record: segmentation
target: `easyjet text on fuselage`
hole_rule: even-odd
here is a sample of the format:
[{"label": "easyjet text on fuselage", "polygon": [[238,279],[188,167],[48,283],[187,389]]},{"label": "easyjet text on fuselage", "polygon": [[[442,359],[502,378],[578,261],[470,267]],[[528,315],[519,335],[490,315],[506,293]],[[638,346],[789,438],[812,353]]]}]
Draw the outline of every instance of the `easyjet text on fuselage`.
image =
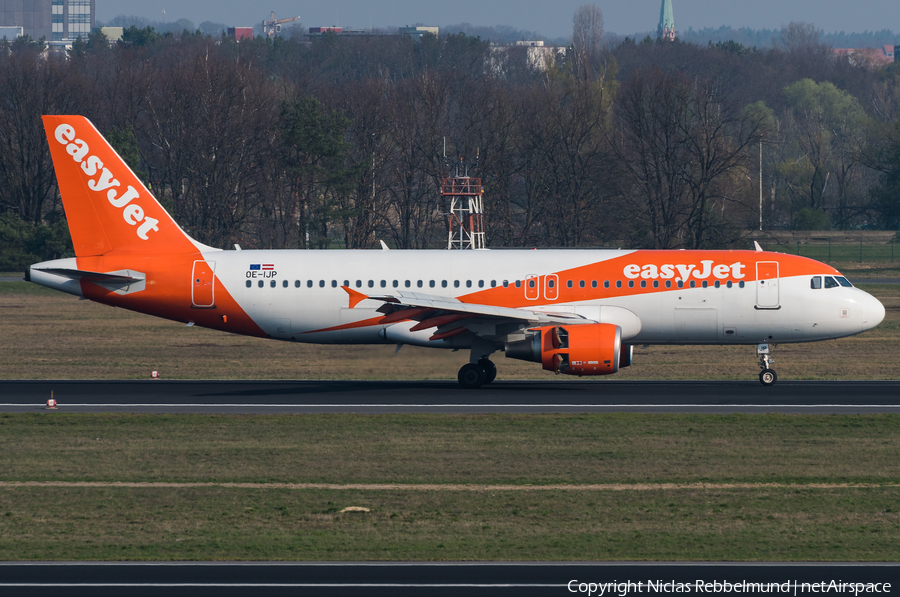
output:
[{"label": "easyjet text on fuselage", "polygon": [[721,280],[731,278],[739,280],[745,278],[744,270],[746,266],[741,261],[730,264],[715,264],[714,260],[701,260],[700,265],[694,264],[646,264],[642,265],[634,264],[626,265],[623,270],[623,275],[629,279],[667,279],[686,280],[692,276],[699,280],[707,279],[711,277]]}]

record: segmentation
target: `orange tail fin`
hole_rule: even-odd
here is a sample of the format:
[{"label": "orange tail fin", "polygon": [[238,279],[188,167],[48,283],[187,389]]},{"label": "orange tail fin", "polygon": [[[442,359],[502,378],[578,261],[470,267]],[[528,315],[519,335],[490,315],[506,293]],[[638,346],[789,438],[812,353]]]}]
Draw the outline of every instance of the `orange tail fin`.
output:
[{"label": "orange tail fin", "polygon": [[89,120],[81,116],[55,116],[42,116],[76,255],[80,257],[103,255],[112,251],[151,253],[193,252],[202,246],[186,235]]}]

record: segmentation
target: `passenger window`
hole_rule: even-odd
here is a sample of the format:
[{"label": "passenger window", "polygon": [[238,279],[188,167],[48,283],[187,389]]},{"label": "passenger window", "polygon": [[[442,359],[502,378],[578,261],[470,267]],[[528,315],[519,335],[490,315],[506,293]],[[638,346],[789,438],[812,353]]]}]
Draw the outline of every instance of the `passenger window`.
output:
[{"label": "passenger window", "polygon": [[646,288],[647,285],[646,280],[642,280],[640,284],[641,288]]},{"label": "passenger window", "polygon": [[386,288],[387,286],[387,281],[385,280],[381,280],[380,283],[381,288]]},{"label": "passenger window", "polygon": [[344,284],[343,285],[347,287],[350,287],[350,281],[348,280],[344,280]]},{"label": "passenger window", "polygon": [[684,287],[684,282],[680,280],[677,281],[677,286],[679,289]]},{"label": "passenger window", "polygon": [[729,280],[726,283],[727,288],[732,288],[733,284],[733,282]]},{"label": "passenger window", "polygon": [[252,282],[251,280],[247,280],[246,283],[246,287],[248,288],[252,287]]},{"label": "passenger window", "polygon": [[460,283],[459,280],[455,280],[454,283],[454,288],[458,288],[460,287]]},{"label": "passenger window", "polygon": [[696,282],[692,280],[691,282],[690,280],[690,286],[691,288],[695,288],[696,286]]},{"label": "passenger window", "polygon": [[411,286],[411,281],[409,280],[405,280],[405,286],[406,288],[410,288]]},{"label": "passenger window", "polygon": [[628,285],[629,288],[633,288],[634,286],[634,282],[633,280],[629,280]]},{"label": "passenger window", "polygon": [[622,282],[621,280],[617,280],[616,283],[616,288],[622,288]]},{"label": "passenger window", "polygon": [[320,288],[324,288],[326,284],[326,281],[324,280],[320,280],[319,285]]},{"label": "passenger window", "polygon": [[313,282],[312,280],[308,280],[307,282],[307,286],[308,288],[312,288],[313,286]]},{"label": "passenger window", "polygon": [[551,278],[547,281],[549,289],[550,288],[554,288],[555,286],[555,280]]},{"label": "passenger window", "polygon": [[300,288],[301,284],[300,280],[295,280],[294,285],[295,288]]},{"label": "passenger window", "polygon": [[842,287],[852,287],[852,284],[844,277],[840,276],[836,276],[835,278]]},{"label": "passenger window", "polygon": [[584,280],[580,280],[582,281],[579,281],[579,287],[581,288],[585,288],[586,285]]},{"label": "passenger window", "polygon": [[535,283],[534,279],[529,279],[528,282],[528,287],[531,289],[535,288]]},{"label": "passenger window", "polygon": [[607,279],[605,282],[604,280],[604,288],[610,288],[610,283]]},{"label": "passenger window", "polygon": [[745,283],[743,280],[739,282],[739,288],[743,288],[745,287]]},{"label": "passenger window", "polygon": [[258,285],[259,288],[263,288],[264,286],[264,282],[263,280],[259,280]]},{"label": "passenger window", "polygon": [[399,281],[397,280],[393,280],[392,284],[393,288],[398,288],[399,286]]},{"label": "passenger window", "polygon": [[708,283],[705,279],[702,283],[702,287],[704,288],[708,288]]},{"label": "passenger window", "polygon": [[370,288],[374,288],[374,280],[369,280],[368,283],[368,287]]},{"label": "passenger window", "polygon": [[497,284],[496,280],[491,280],[490,286],[492,287],[490,288],[494,288],[498,285]]},{"label": "passenger window", "polygon": [[271,288],[275,288],[276,286],[276,282],[275,280],[271,280],[270,282],[270,286]]},{"label": "passenger window", "polygon": [[336,288],[338,285],[337,280],[332,280],[331,284],[332,288]]},{"label": "passenger window", "polygon": [[361,288],[362,286],[362,282],[361,280],[357,280],[356,282],[356,286],[357,288]]},{"label": "passenger window", "polygon": [[508,280],[503,280],[502,284],[504,288],[508,288],[509,284]]},{"label": "passenger window", "polygon": [[822,287],[822,278],[819,276],[815,276],[811,278],[810,287],[812,289],[821,289]]},{"label": "passenger window", "polygon": [[572,288],[573,286],[573,282],[572,280],[568,280],[567,283],[567,288]]},{"label": "passenger window", "polygon": [[429,282],[429,286],[430,288],[434,288],[435,286],[436,285],[434,280],[430,280]]},{"label": "passenger window", "polygon": [[283,282],[283,287],[286,288],[288,287],[288,282],[289,281],[285,280]]},{"label": "passenger window", "polygon": [[598,286],[596,279],[591,282],[591,287],[593,288],[597,288]]},{"label": "passenger window", "polygon": [[478,282],[478,286],[479,288],[483,288],[484,286],[484,282],[483,280],[479,280]]},{"label": "passenger window", "polygon": [[658,288],[659,286],[659,282],[658,280],[654,280],[653,282],[653,286],[654,288]]},{"label": "passenger window", "polygon": [[417,286],[418,288],[422,288],[423,286],[423,282],[422,280],[418,280],[417,282]]},{"label": "passenger window", "polygon": [[446,288],[448,287],[448,283],[447,280],[442,280],[441,284],[442,288]]},{"label": "passenger window", "polygon": [[721,283],[717,279],[714,284],[715,288],[720,288]]},{"label": "passenger window", "polygon": [[471,288],[472,286],[472,282],[471,280],[467,280],[466,282],[466,286],[467,288]]},{"label": "passenger window", "polygon": [[838,282],[831,277],[831,276],[828,276],[824,277],[824,287],[827,289],[831,288],[835,288],[839,286]]},{"label": "passenger window", "polygon": [[672,284],[671,280],[667,280],[665,284],[666,289],[667,288],[671,288]]}]

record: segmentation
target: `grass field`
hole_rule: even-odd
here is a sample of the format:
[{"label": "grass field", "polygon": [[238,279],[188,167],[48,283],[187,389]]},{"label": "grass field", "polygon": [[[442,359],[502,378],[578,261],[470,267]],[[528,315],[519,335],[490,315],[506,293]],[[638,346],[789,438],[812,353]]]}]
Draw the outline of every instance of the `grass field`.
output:
[{"label": "grass field", "polygon": [[[0,560],[45,559],[151,560],[196,559],[370,560],[845,560],[896,561],[900,548],[900,416],[524,415],[463,416],[394,415],[226,416],[82,415],[48,414],[0,415]],[[154,368],[168,378],[377,379],[452,379],[467,355],[405,347],[395,356],[393,347],[320,347],[232,336],[102,306],[25,283],[0,283],[0,379],[145,379]],[[866,285],[887,307],[886,322],[867,334],[835,341],[778,347],[776,367],[782,379],[896,379],[900,370],[900,285]],[[635,364],[614,379],[756,379],[754,347],[653,347],[636,351]],[[498,358],[500,378],[553,378],[535,365]],[[354,505],[370,512],[341,512]],[[900,277],[882,268],[879,277]]]},{"label": "grass field", "polygon": [[[715,560],[895,560],[900,538],[900,461],[900,416],[862,416],[540,415],[442,416],[428,415],[340,416],[66,415],[0,415],[0,559],[238,559],[359,560],[506,559],[579,560],[612,559]],[[340,512],[348,507],[368,508],[369,512]]]}]

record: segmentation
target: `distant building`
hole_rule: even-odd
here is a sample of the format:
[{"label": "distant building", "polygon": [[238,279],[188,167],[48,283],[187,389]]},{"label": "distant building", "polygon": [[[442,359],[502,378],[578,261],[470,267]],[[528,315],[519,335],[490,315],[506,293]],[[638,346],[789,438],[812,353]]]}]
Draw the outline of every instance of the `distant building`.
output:
[{"label": "distant building", "polygon": [[876,69],[894,62],[895,45],[884,45],[880,49],[876,48],[837,48],[833,49],[834,54],[838,56],[846,56],[851,64],[861,65]]},{"label": "distant building", "polygon": [[[21,35],[26,35],[36,40],[43,37],[47,40],[51,39],[51,27],[52,23],[51,16],[51,0],[0,0],[0,27],[22,29]],[[14,39],[10,35],[8,39]]]},{"label": "distant building", "polygon": [[673,13],[672,0],[662,0],[659,24],[658,27],[658,38],[664,40],[669,40],[671,41],[676,39],[676,34],[675,23]]},{"label": "distant building", "polygon": [[546,46],[543,41],[518,41],[513,44],[505,45],[491,45],[490,69],[500,76],[506,71],[506,56],[513,51],[520,52],[524,50],[528,66],[542,71],[547,69],[552,58],[565,56],[567,48],[560,46]]},{"label": "distant building", "polygon": [[253,27],[228,27],[226,32],[227,36],[232,38],[238,41],[247,40],[253,40]]},{"label": "distant building", "polygon": [[8,27],[21,28],[24,34],[35,40],[44,38],[53,45],[67,46],[78,37],[86,39],[95,26],[95,0],[0,0],[0,27]]},{"label": "distant building", "polygon": [[121,41],[124,33],[124,27],[101,27],[100,30],[102,34],[106,37],[108,41],[111,45]]},{"label": "distant building", "polygon": [[14,40],[24,35],[24,28],[15,26],[0,26],[0,39],[6,39],[10,41]]},{"label": "distant building", "polygon": [[399,35],[408,35],[417,41],[424,35],[429,34],[439,37],[439,27],[426,27],[422,26],[412,27],[406,27],[399,27]]},{"label": "distant building", "polygon": [[343,27],[309,27],[309,36],[320,36],[326,33],[331,33],[339,35],[343,32]]}]

